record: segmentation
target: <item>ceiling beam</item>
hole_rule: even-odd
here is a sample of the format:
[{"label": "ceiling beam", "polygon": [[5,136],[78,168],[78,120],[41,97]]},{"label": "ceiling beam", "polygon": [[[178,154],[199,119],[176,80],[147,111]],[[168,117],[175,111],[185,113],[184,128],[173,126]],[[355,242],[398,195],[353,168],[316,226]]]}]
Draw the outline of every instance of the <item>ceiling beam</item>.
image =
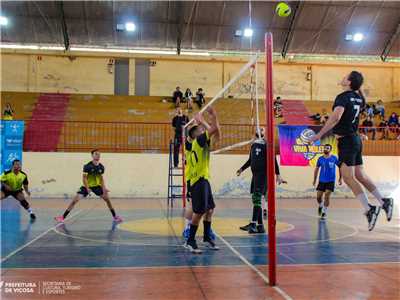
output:
[{"label": "ceiling beam", "polygon": [[395,29],[386,42],[383,50],[380,56],[380,57],[382,61],[386,61],[388,55],[389,55],[392,48],[396,39],[400,37],[400,20],[399,22],[396,29]]},{"label": "ceiling beam", "polygon": [[220,42],[221,35],[223,22],[224,20],[225,11],[226,7],[226,1],[223,1],[221,10],[219,19],[219,23],[217,35],[216,44],[216,49],[218,49]]},{"label": "ceiling beam", "polygon": [[326,25],[324,25],[328,15],[331,8],[331,6],[329,5],[327,5],[324,14],[322,18],[322,20],[319,26],[318,33],[314,41],[311,51],[311,53],[314,53],[318,44],[320,38],[322,33],[325,26]]},{"label": "ceiling beam", "polygon": [[63,39],[65,50],[69,50],[70,44],[68,32],[68,30],[65,18],[64,5],[63,1],[59,1],[61,2],[58,2],[58,5],[60,17],[61,27],[62,27]]},{"label": "ceiling beam", "polygon": [[286,33],[286,35],[285,39],[281,53],[282,57],[285,58],[288,51],[294,35],[294,30],[299,17],[301,11],[304,5],[302,1],[297,1],[292,13],[292,17],[291,18],[289,27]]},{"label": "ceiling beam", "polygon": [[177,1],[176,4],[176,18],[178,23],[177,28],[177,44],[176,46],[177,50],[177,54],[180,55],[181,51],[181,46],[183,38],[184,26],[184,6],[183,1]]}]

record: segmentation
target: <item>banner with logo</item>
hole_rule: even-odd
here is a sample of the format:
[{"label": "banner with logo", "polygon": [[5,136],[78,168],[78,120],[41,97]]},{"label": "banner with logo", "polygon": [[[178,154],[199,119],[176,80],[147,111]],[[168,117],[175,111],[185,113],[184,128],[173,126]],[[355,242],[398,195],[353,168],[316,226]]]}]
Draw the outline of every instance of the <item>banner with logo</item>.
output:
[{"label": "banner with logo", "polygon": [[0,169],[1,174],[3,171],[11,168],[13,160],[18,159],[22,161],[23,144],[24,130],[24,121],[7,121],[1,120],[0,123],[1,146],[0,157],[1,164]]},{"label": "banner with logo", "polygon": [[307,143],[307,137],[308,137],[319,132],[322,127],[321,126],[299,125],[278,125],[279,134],[280,156],[280,164],[284,166],[315,166],[318,159],[323,153],[324,145],[329,143],[333,148],[331,153],[337,156],[337,143],[336,139],[332,133],[328,133],[322,137],[322,139],[312,144]]}]

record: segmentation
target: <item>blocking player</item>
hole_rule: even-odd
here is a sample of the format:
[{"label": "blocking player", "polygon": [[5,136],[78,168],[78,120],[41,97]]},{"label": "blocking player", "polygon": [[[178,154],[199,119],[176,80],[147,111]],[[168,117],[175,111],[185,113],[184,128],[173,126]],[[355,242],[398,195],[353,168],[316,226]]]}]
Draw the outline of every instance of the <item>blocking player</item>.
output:
[{"label": "blocking player", "polygon": [[192,146],[190,154],[188,157],[188,164],[190,164],[190,188],[193,212],[188,241],[183,245],[193,253],[198,254],[202,252],[198,247],[196,241],[196,233],[201,219],[203,218],[204,233],[203,240],[210,249],[217,250],[219,249],[210,235],[211,229],[212,216],[214,211],[215,205],[209,180],[209,173],[210,151],[211,137],[218,138],[220,134],[220,128],[216,112],[211,106],[207,111],[210,118],[210,124],[207,123],[202,115],[198,113],[194,118],[200,126],[194,126],[190,128],[189,135],[192,140]]},{"label": "blocking player", "polygon": [[[251,167],[252,175],[251,188],[250,192],[252,196],[253,208],[253,212],[251,222],[247,225],[239,227],[242,230],[247,231],[251,234],[258,233],[265,233],[265,229],[263,223],[262,200],[262,196],[265,197],[267,190],[266,158],[267,153],[266,144],[264,138],[264,131],[262,128],[261,133],[261,138],[258,138],[258,133],[256,133],[256,138],[257,138],[251,146],[249,157],[247,161],[237,172],[237,176],[238,176],[249,167]],[[286,183],[280,175],[279,166],[275,157],[275,168],[276,180],[278,184]]]},{"label": "blocking player", "polygon": [[[358,133],[359,119],[360,112],[364,109],[366,102],[361,89],[364,79],[361,72],[353,71],[345,76],[340,83],[345,91],[337,96],[333,105],[333,111],[326,123],[319,133],[310,138],[310,142],[317,141],[329,131],[332,129],[338,141],[338,147],[340,171],[344,181],[349,187],[353,193],[363,206],[365,215],[367,219],[369,232],[374,229],[381,207],[382,207],[386,214],[387,221],[391,221],[393,210],[393,199],[384,197],[373,182],[366,173],[363,167],[362,150],[362,142]],[[364,187],[373,195],[379,203],[379,207],[369,203],[368,197],[363,188]]]},{"label": "blocking player", "polygon": [[108,194],[109,190],[106,188],[105,183],[103,176],[105,170],[104,166],[100,162],[100,151],[96,149],[91,151],[92,159],[89,163],[85,164],[83,168],[83,185],[77,193],[63,215],[55,217],[56,222],[64,222],[65,219],[79,200],[88,196],[92,192],[96,195],[103,199],[106,203],[110,211],[115,222],[122,222],[122,218],[116,214],[114,208],[113,208]]},{"label": "blocking player", "polygon": [[[327,215],[327,210],[329,206],[331,193],[335,192],[334,191],[336,178],[336,166],[339,166],[339,162],[336,156],[331,154],[332,148],[331,144],[324,144],[324,154],[318,158],[314,173],[313,185],[315,187],[319,172],[319,180],[318,185],[316,189],[317,190],[318,214],[323,221]],[[340,175],[339,181],[339,185],[343,184],[342,183],[342,179]],[[324,201],[322,199],[325,194]]]},{"label": "blocking player", "polygon": [[24,192],[29,196],[31,195],[29,189],[29,185],[28,178],[26,173],[22,171],[21,160],[15,159],[12,163],[12,169],[6,171],[1,174],[1,200],[11,196],[18,200],[20,204],[30,215],[32,221],[36,219],[36,217],[31,208],[25,197]]}]

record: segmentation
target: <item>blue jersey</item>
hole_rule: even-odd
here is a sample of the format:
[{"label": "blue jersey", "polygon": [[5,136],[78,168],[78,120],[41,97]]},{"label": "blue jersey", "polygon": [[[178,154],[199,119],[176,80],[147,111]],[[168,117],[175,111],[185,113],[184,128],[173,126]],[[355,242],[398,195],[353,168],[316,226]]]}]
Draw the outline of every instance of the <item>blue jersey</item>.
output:
[{"label": "blue jersey", "polygon": [[330,182],[335,182],[336,174],[336,166],[338,166],[338,159],[336,156],[332,155],[330,157],[326,158],[322,155],[323,156],[320,156],[317,162],[317,167],[320,167],[320,171],[319,182],[325,183]]}]

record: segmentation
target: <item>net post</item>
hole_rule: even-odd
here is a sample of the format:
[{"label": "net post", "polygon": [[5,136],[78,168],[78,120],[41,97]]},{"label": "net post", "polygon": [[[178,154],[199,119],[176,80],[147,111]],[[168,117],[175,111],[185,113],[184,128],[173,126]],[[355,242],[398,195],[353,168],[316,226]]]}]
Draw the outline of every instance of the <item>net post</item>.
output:
[{"label": "net post", "polygon": [[185,208],[186,204],[186,187],[185,168],[185,139],[186,141],[185,134],[185,128],[186,127],[182,126],[182,138],[181,142],[182,146],[181,145],[182,169],[182,198],[183,204],[182,202],[183,208]]},{"label": "net post", "polygon": [[271,32],[267,32],[265,35],[265,78],[266,82],[265,95],[266,128],[267,142],[267,157],[266,162],[268,189],[267,193],[268,197],[268,257],[269,267],[268,271],[269,283],[272,287],[276,285],[276,226],[275,199],[275,167],[274,128],[273,95],[273,76],[272,72],[273,56],[273,37]]}]

